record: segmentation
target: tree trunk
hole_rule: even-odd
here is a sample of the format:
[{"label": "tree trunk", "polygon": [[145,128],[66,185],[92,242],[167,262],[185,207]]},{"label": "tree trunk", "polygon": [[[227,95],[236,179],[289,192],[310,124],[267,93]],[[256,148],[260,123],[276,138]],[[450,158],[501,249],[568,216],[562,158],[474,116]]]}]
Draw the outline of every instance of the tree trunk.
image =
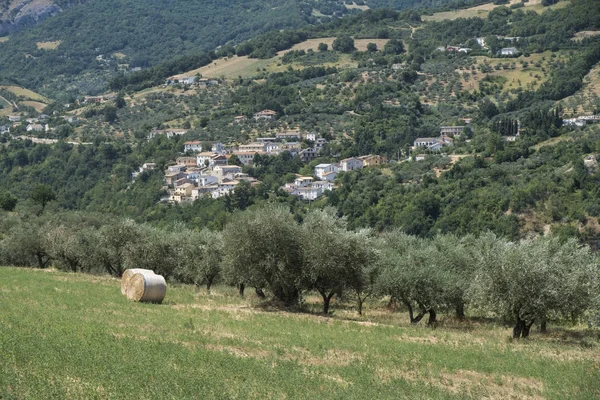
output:
[{"label": "tree trunk", "polygon": [[421,310],[421,311],[412,321],[411,319],[411,324],[418,324],[420,322],[427,312],[428,311]]},{"label": "tree trunk", "polygon": [[540,332],[543,333],[547,333],[547,320],[545,315],[541,320],[540,323]]},{"label": "tree trunk", "polygon": [[465,319],[464,304],[462,301],[456,304],[456,315],[458,319],[463,320]]},{"label": "tree trunk", "polygon": [[528,338],[530,333],[530,330],[535,320],[533,320],[528,324],[524,322],[524,326],[522,334],[522,338]]},{"label": "tree trunk", "polygon": [[206,284],[206,289],[208,294],[210,294],[211,293],[212,279],[207,279]]},{"label": "tree trunk", "polygon": [[410,321],[412,324],[414,320],[414,312],[412,306],[409,301],[404,301],[404,303],[408,309]]},{"label": "tree trunk", "polygon": [[245,285],[244,283],[240,283],[238,287],[238,291],[240,296],[243,297],[244,295]]},{"label": "tree trunk", "polygon": [[266,296],[261,288],[255,288],[255,292],[258,297],[262,299],[266,298]]},{"label": "tree trunk", "polygon": [[522,318],[517,318],[517,321],[515,326],[513,329],[513,338],[517,339],[522,338],[528,338],[530,333],[530,330],[535,320],[532,320],[528,325],[526,321],[521,319]]},{"label": "tree trunk", "polygon": [[364,302],[367,299],[362,299],[359,295],[358,298],[358,314],[361,315],[362,315],[363,306]]},{"label": "tree trunk", "polygon": [[428,323],[426,323],[430,326],[436,324],[437,320],[437,314],[436,312],[433,308],[429,310],[429,316]]},{"label": "tree trunk", "polygon": [[324,314],[328,314],[330,306],[330,302],[332,298],[335,294],[333,291],[328,294],[327,293],[323,291],[319,291],[320,294],[322,295],[324,303],[323,304],[323,312]]},{"label": "tree trunk", "polygon": [[520,320],[522,319],[517,319],[517,321],[515,326],[513,329],[513,338],[516,339],[520,338],[524,327],[524,321]]}]

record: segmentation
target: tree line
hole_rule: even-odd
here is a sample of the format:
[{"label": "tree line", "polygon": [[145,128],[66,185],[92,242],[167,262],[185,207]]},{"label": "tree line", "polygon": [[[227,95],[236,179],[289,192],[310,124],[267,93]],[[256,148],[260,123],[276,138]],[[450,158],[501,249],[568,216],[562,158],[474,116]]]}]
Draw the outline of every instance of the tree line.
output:
[{"label": "tree line", "polygon": [[268,297],[284,307],[296,307],[307,293],[315,291],[323,298],[323,313],[329,313],[333,298],[355,299],[357,313],[362,314],[365,301],[370,297],[383,298],[407,311],[411,323],[417,324],[427,316],[429,325],[435,324],[439,313],[452,313],[462,319],[468,313],[491,316],[512,326],[515,339],[528,337],[533,324],[537,322],[544,331],[548,321],[578,321],[585,317],[593,324],[599,318],[594,312],[600,299],[600,261],[597,255],[574,239],[562,240],[557,237],[543,237],[515,243],[488,233],[478,236],[439,235],[425,240],[394,229],[377,235],[370,229],[352,230],[332,207],[311,211],[299,222],[285,205],[269,204],[262,207],[235,213],[222,231],[196,230],[177,225],[169,229],[161,229],[129,220],[104,220],[98,216],[71,213],[56,220],[46,218],[20,220],[8,216],[1,221],[0,261],[4,265],[27,266],[46,268],[52,265],[67,271],[111,274],[119,278],[126,268],[148,268],[172,281],[205,286],[208,292],[216,281],[237,286],[242,296],[246,287],[253,287],[260,297]]}]

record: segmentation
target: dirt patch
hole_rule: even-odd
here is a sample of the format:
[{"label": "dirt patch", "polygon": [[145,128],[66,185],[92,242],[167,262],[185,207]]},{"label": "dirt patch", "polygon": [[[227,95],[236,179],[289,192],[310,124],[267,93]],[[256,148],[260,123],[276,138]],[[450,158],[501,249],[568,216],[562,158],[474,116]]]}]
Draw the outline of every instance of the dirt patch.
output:
[{"label": "dirt patch", "polygon": [[533,400],[543,400],[544,385],[540,380],[506,375],[494,375],[465,370],[460,370],[453,372],[442,372],[438,374],[422,374],[413,370],[387,369],[376,369],[377,376],[385,383],[398,379],[404,380],[413,383],[421,383],[456,394],[464,394],[477,398],[496,399]]},{"label": "dirt patch", "polygon": [[62,42],[61,40],[56,40],[58,41],[38,42],[36,44],[38,49],[43,50],[56,50]]},{"label": "dirt patch", "polygon": [[600,31],[580,31],[582,32],[577,32],[572,39],[574,41],[583,41],[584,39],[600,35]]},{"label": "dirt patch", "polygon": [[256,349],[238,346],[229,346],[214,344],[206,344],[205,348],[212,351],[226,352],[237,357],[242,358],[247,358],[266,359],[274,357],[274,353],[267,350]]}]

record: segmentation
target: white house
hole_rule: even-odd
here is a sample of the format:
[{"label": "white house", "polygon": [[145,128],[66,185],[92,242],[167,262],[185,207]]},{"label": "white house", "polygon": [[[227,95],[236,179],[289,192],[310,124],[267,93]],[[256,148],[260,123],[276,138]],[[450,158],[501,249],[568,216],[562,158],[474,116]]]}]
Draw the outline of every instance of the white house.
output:
[{"label": "white house", "polygon": [[305,134],[305,140],[306,140],[314,142],[317,140],[317,133],[315,132],[311,132],[313,133],[309,133]]},{"label": "white house", "polygon": [[213,172],[216,176],[219,182],[221,182],[227,178],[233,178],[237,173],[241,173],[243,169],[239,166],[233,165],[218,165],[213,168]]},{"label": "white house", "polygon": [[289,131],[287,132],[280,132],[276,133],[276,139],[286,140],[297,140],[301,139],[301,133],[293,131]]},{"label": "white house", "polygon": [[19,122],[21,120],[21,116],[19,115],[9,115],[8,118],[10,122]]},{"label": "white house", "polygon": [[513,56],[518,54],[518,50],[514,47],[511,47],[507,48],[502,48],[500,52],[502,56]]},{"label": "white house", "polygon": [[41,132],[45,130],[44,126],[40,124],[29,124],[26,128],[27,132]]},{"label": "white house", "polygon": [[440,138],[419,138],[414,141],[414,147],[416,148],[423,147],[427,148],[434,145],[439,143],[440,142]]},{"label": "white house", "polygon": [[201,141],[188,141],[184,143],[184,152],[202,152],[202,145]]},{"label": "white house", "polygon": [[238,148],[238,152],[265,152],[266,150],[266,144],[263,142],[251,142],[251,143],[239,145]]},{"label": "white house", "polygon": [[219,188],[217,184],[213,184],[211,185],[199,186],[192,189],[191,198],[192,200],[196,200],[200,198],[207,197],[213,197],[213,193],[218,193]]},{"label": "white house", "polygon": [[301,198],[303,200],[315,200],[320,197],[323,193],[323,192],[322,188],[315,187],[309,186],[311,187],[300,187],[296,188],[292,194],[297,196]]},{"label": "white house", "polygon": [[314,175],[323,181],[325,174],[336,171],[335,170],[335,168],[333,164],[318,164],[314,169]]},{"label": "white house", "polygon": [[218,154],[211,152],[202,152],[196,155],[196,165],[202,168],[206,167],[210,167],[214,166],[213,158]]},{"label": "white house", "polygon": [[347,171],[351,171],[364,168],[363,167],[363,163],[360,159],[352,157],[341,160],[340,164],[341,166],[341,170],[347,172]]},{"label": "white house", "polygon": [[266,142],[265,149],[267,153],[274,154],[278,153],[281,151],[282,145],[281,143],[273,142]]},{"label": "white house", "polygon": [[277,112],[275,111],[266,109],[255,114],[254,114],[253,118],[258,121],[259,120],[273,120],[277,116]]},{"label": "white house", "polygon": [[466,127],[464,126],[441,126],[440,130],[440,134],[443,136],[445,135],[460,136],[464,131]]},{"label": "white house", "polygon": [[219,142],[217,142],[213,144],[211,148],[211,151],[218,154],[222,154],[226,151],[225,150],[223,143]]},{"label": "white house", "polygon": [[294,184],[293,185],[297,187],[306,187],[311,186],[313,182],[313,178],[311,177],[299,176],[294,180]]},{"label": "white house", "polygon": [[179,136],[183,135],[187,133],[187,129],[182,129],[168,128],[170,129],[156,130],[152,130],[148,136],[149,140],[159,135],[164,135],[169,138],[176,136]]}]

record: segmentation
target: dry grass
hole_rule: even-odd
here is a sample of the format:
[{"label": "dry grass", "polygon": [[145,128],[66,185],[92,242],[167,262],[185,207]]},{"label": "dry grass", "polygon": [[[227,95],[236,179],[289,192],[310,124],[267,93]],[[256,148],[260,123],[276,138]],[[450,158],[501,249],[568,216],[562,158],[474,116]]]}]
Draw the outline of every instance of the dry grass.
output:
[{"label": "dry grass", "polygon": [[61,40],[56,40],[58,41],[38,42],[36,44],[38,49],[43,50],[56,50],[58,47],[62,42]]},{"label": "dry grass", "polygon": [[115,53],[112,54],[118,59],[121,60],[127,57],[127,55],[121,52],[117,52]]},{"label": "dry grass", "polygon": [[0,88],[7,90],[13,93],[18,96],[21,96],[29,100],[42,102],[49,103],[50,100],[43,96],[33,91],[17,86],[11,85],[6,86],[0,86]]},{"label": "dry grass", "polygon": [[577,41],[581,41],[585,39],[585,38],[589,38],[594,37],[600,35],[600,31],[580,31],[582,32],[577,32],[572,39],[572,40]]},{"label": "dry grass", "polygon": [[39,113],[44,112],[42,111],[46,108],[47,104],[40,102],[36,101],[32,101],[28,100],[29,101],[23,101],[19,103],[22,104],[22,105],[32,107]]},{"label": "dry grass", "polygon": [[[237,56],[219,59],[208,65],[197,69],[192,70],[180,75],[185,76],[200,74],[204,77],[211,78],[216,78],[235,79],[241,76],[245,78],[254,76],[264,69],[268,72],[278,72],[285,71],[288,66],[281,63],[281,58],[285,53],[295,50],[317,50],[320,43],[325,43],[331,48],[336,37],[328,37],[324,38],[310,39],[295,45],[291,48],[280,52],[276,56],[269,59],[257,59],[246,56],[239,57]],[[380,51],[390,39],[355,39],[355,46],[358,51],[366,51],[368,43],[375,43]],[[342,54],[337,62],[324,64],[325,66],[350,67],[357,67],[357,62],[351,60],[349,55]],[[296,68],[304,68],[299,65],[295,65]]]},{"label": "dry grass", "polygon": [[591,114],[600,102],[600,63],[590,70],[584,79],[582,88],[575,94],[560,101],[565,112],[574,116]]},{"label": "dry grass", "polygon": [[[476,65],[485,63],[489,64],[493,71],[485,74],[478,70],[476,75],[471,75],[469,70],[456,70],[460,75],[465,72],[469,73],[469,79],[465,80],[461,75],[461,82],[463,89],[471,92],[479,89],[479,82],[488,75],[493,76],[498,76],[506,78],[506,82],[504,84],[503,91],[507,91],[521,87],[525,89],[534,90],[538,88],[543,83],[548,80],[550,67],[549,64],[551,60],[552,52],[548,51],[540,54],[533,54],[527,57],[523,56],[516,58],[491,58],[480,56],[474,57]],[[503,69],[496,70],[494,67],[498,65],[514,64],[515,68]],[[554,54],[561,58],[567,57],[562,53],[558,52]],[[527,62],[529,66],[523,67],[522,62]],[[540,66],[536,66],[539,62]]]},{"label": "dry grass", "polygon": [[[437,22],[445,20],[454,20],[460,18],[487,18],[490,11],[499,6],[491,2],[482,5],[470,8],[452,11],[439,12],[429,16],[422,16],[422,20]],[[570,2],[570,0],[561,1],[554,5],[547,7],[543,7],[540,0],[531,0],[521,9],[524,11],[534,11],[540,13],[548,9],[565,8]],[[510,5],[516,4],[521,2],[521,0],[511,0]]]},{"label": "dry grass", "polygon": [[351,9],[359,9],[364,11],[369,9],[371,8],[367,5],[358,5],[355,3],[350,4],[352,5],[344,4],[346,8]]}]

